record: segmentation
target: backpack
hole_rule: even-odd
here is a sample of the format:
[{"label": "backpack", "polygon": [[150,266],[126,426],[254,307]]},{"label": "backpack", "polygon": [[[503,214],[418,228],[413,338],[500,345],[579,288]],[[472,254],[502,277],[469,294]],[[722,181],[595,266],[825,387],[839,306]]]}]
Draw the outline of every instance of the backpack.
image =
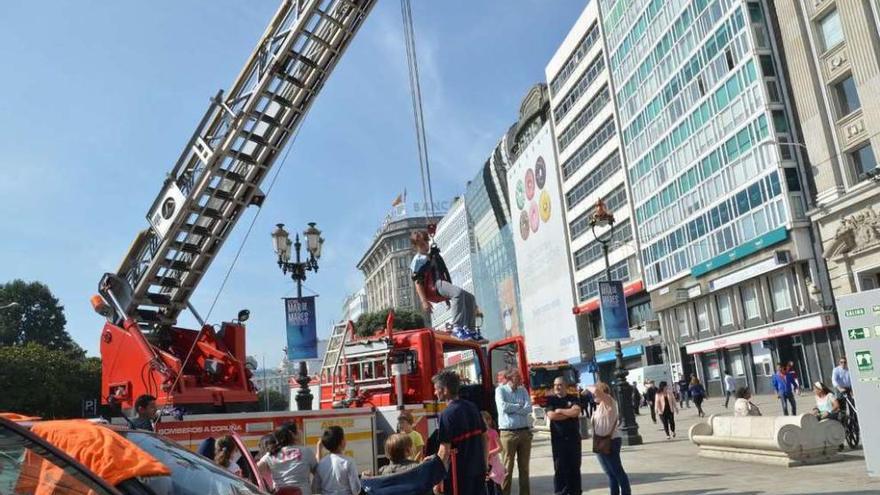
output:
[{"label": "backpack", "polygon": [[435,303],[446,302],[449,299],[437,293],[436,282],[441,280],[446,282],[451,283],[451,277],[439,249],[436,245],[432,245],[428,255],[428,264],[424,274],[423,286],[425,298],[430,302]]}]

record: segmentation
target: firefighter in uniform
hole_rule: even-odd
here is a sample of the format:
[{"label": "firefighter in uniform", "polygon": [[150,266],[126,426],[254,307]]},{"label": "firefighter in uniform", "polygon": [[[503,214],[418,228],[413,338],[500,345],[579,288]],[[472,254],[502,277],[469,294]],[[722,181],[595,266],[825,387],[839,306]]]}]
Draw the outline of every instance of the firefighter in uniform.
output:
[{"label": "firefighter in uniform", "polygon": [[559,495],[581,495],[581,440],[579,424],[579,419],[581,412],[579,396],[569,395],[567,391],[568,385],[565,379],[560,376],[555,379],[553,385],[554,393],[547,398],[547,417],[550,421],[552,455],[554,463],[554,494]]}]

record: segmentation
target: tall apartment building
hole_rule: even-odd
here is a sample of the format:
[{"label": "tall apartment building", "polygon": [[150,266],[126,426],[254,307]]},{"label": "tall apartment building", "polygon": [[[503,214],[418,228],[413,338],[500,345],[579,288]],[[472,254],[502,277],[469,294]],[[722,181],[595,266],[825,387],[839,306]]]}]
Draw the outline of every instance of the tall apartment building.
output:
[{"label": "tall apartment building", "polygon": [[773,363],[793,361],[804,382],[827,378],[816,356],[841,343],[826,290],[826,278],[818,262],[822,254],[811,230],[802,164],[788,143],[793,141],[794,121],[773,24],[768,22],[767,2],[762,0],[598,0],[620,125],[620,134],[633,201],[645,281],[660,320],[662,335],[675,374],[694,371],[717,393],[725,370],[758,392],[767,391]]},{"label": "tall apartment building", "polygon": [[[614,102],[598,15],[598,7],[595,1],[589,2],[546,67],[545,73],[549,88],[552,122],[559,161],[558,175],[561,179],[563,202],[567,219],[567,239],[577,302],[574,308],[581,332],[588,332],[595,348],[588,353],[599,364],[599,376],[606,380],[610,379],[614,366],[613,343],[600,339],[601,324],[598,308],[598,282],[605,279],[605,262],[601,243],[597,241],[588,224],[596,203],[601,198],[616,218],[611,238],[609,257],[612,278],[624,282],[633,339],[622,344],[626,367],[631,368],[663,362],[660,342],[648,328],[655,330],[656,321],[642,277],[630,199],[618,132]],[[595,233],[604,238],[609,237],[608,228],[599,228]]]},{"label": "tall apartment building", "polygon": [[[839,296],[880,287],[880,211],[874,208],[880,201],[876,150],[880,150],[880,100],[874,98],[880,93],[880,36],[878,32],[878,2],[843,0],[825,0],[806,2],[791,0],[776,0],[775,7],[780,30],[800,132],[794,138],[799,142],[793,152],[805,147],[811,163],[817,200],[809,214],[819,227],[834,295]],[[827,366],[835,362],[833,348],[818,358]]]},{"label": "tall apartment building", "polygon": [[[472,293],[474,292],[474,286],[472,270],[472,259],[473,244],[469,226],[463,197],[456,197],[443,217],[437,225],[434,242],[438,247],[450,273],[452,283]],[[442,328],[452,320],[452,308],[441,304],[435,306],[431,315],[431,325],[435,328]]]},{"label": "tall apartment building", "polygon": [[379,232],[357,265],[358,269],[362,271],[365,277],[365,288],[367,305],[373,312],[389,308],[421,311],[421,307],[411,275],[410,264],[413,254],[409,238],[412,232],[426,229],[429,223],[437,223],[441,217],[411,217],[388,221]]},{"label": "tall apartment building", "polygon": [[468,224],[472,235],[473,249],[471,261],[474,292],[479,308],[483,314],[482,335],[492,341],[522,333],[520,294],[512,229],[510,223],[510,206],[507,194],[507,170],[510,165],[507,133],[498,143],[475,177],[467,185],[464,201]]},{"label": "tall apartment building", "polygon": [[340,321],[344,322],[349,321],[356,321],[364,313],[368,312],[368,308],[366,292],[364,288],[362,288],[352,294],[346,296],[342,306],[342,314]]}]

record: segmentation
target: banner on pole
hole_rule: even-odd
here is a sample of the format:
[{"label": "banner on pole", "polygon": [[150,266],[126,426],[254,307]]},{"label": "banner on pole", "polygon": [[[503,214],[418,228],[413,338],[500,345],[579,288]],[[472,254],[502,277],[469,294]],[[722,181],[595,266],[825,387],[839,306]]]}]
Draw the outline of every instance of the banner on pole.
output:
[{"label": "banner on pole", "polygon": [[623,285],[621,281],[599,281],[600,312],[602,324],[604,340],[609,341],[625,340],[630,338],[629,330],[628,315],[626,300],[623,289]]},{"label": "banner on pole", "polygon": [[315,296],[308,296],[300,298],[285,298],[287,341],[287,356],[289,360],[317,359],[317,336],[316,329]]}]

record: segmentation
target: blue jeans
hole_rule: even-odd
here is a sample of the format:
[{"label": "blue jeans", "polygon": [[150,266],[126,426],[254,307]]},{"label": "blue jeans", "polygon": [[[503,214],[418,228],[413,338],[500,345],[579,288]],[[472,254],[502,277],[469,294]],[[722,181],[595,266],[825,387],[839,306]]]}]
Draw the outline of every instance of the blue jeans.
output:
[{"label": "blue jeans", "polygon": [[788,407],[790,403],[791,409],[791,415],[797,415],[796,402],[792,392],[779,397],[782,407],[784,416],[789,415],[789,409]]},{"label": "blue jeans", "polygon": [[631,489],[628,477],[622,465],[620,455],[622,440],[621,438],[613,438],[612,445],[611,454],[607,455],[601,454],[596,455],[603,470],[609,478],[610,495],[631,495]]}]

